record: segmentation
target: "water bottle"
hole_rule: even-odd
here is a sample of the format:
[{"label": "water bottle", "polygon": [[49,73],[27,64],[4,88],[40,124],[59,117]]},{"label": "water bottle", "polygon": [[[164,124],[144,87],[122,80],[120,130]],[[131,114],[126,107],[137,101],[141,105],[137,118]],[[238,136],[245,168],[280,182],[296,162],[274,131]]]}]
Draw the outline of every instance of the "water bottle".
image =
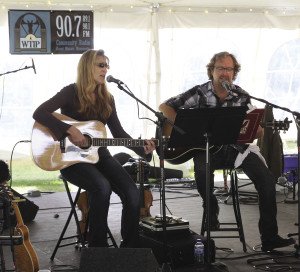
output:
[{"label": "water bottle", "polygon": [[195,264],[198,265],[204,264],[204,245],[201,240],[202,239],[197,239],[197,240],[194,246],[194,256]]}]

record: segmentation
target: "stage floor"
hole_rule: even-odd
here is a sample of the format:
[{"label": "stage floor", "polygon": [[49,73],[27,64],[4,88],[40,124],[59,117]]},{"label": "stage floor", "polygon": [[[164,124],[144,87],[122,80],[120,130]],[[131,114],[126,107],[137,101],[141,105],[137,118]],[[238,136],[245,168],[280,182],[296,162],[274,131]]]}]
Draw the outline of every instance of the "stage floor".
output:
[{"label": "stage floor", "polygon": [[[53,269],[50,271],[77,271],[80,264],[80,257],[81,251],[75,249],[74,245],[59,248],[53,262],[49,260],[70,210],[66,192],[60,192],[58,193],[44,193],[39,197],[29,197],[27,198],[39,206],[39,210],[34,220],[28,224],[30,235],[30,240],[37,253],[40,265],[40,269]],[[216,250],[216,262],[222,262],[227,267],[228,271],[254,271],[253,264],[257,265],[263,263],[262,267],[265,267],[266,262],[272,264],[274,261],[259,261],[259,258],[278,255],[268,255],[261,252],[259,247],[260,243],[258,228],[258,224],[259,214],[257,202],[253,201],[241,201],[241,210],[244,229],[248,252],[244,253],[240,240],[235,238],[215,238]],[[166,202],[167,214],[171,214],[189,221],[190,230],[200,234],[202,211],[202,203],[197,191],[187,184],[179,184],[166,187]],[[298,204],[289,204],[284,200],[292,198],[292,193],[278,185],[277,199],[278,205],[278,216],[279,234],[286,237],[287,233],[293,233],[298,231],[298,227],[294,223],[298,221]],[[109,215],[109,227],[118,245],[120,242],[120,222],[121,206],[119,198],[113,193],[111,200]],[[224,197],[219,197],[220,213],[220,222],[232,222],[234,217],[231,203],[225,204]],[[286,260],[283,265],[289,262],[289,266],[294,267],[298,264],[290,264],[299,260],[295,256],[296,251],[293,246],[281,249],[281,254],[292,254],[290,258],[280,258],[280,260]],[[160,214],[160,194],[158,188],[154,188],[152,192],[154,198],[153,205],[150,210],[152,216]],[[9,271],[12,267],[11,251],[9,246],[4,246],[4,253],[6,270]],[[192,266],[173,267],[171,271],[197,271]],[[75,224],[71,223],[67,231],[67,235],[72,235],[76,234]],[[253,191],[253,187],[249,186],[242,189]],[[249,264],[246,262],[253,259],[255,263]],[[141,266],[138,271],[145,271]],[[222,186],[222,182],[216,185]],[[241,181],[241,184],[248,181]],[[298,242],[298,236],[295,237]]]}]

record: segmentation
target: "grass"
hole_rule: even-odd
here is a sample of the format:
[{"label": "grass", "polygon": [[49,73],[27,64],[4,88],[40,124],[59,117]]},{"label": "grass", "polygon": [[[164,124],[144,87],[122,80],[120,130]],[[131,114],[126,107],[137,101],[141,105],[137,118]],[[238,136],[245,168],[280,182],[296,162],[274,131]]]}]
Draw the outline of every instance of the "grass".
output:
[{"label": "grass", "polygon": [[[14,159],[10,166],[12,178],[12,188],[22,194],[28,192],[28,190],[39,190],[42,192],[58,192],[65,191],[65,188],[63,182],[59,177],[60,173],[59,171],[47,171],[43,170],[36,166],[30,157],[21,157],[23,158]],[[76,190],[76,186],[69,186],[72,191]]]},{"label": "grass", "polygon": [[[57,171],[46,171],[41,169],[37,166],[35,164],[31,157],[32,156],[20,156],[17,158],[13,159],[10,166],[12,177],[12,188],[18,192],[22,194],[26,193],[30,190],[38,190],[42,192],[64,192],[65,188],[63,182],[59,177],[61,172]],[[69,185],[71,191],[76,191],[77,187],[70,184]],[[190,176],[190,172],[186,169],[184,173],[184,177]],[[185,167],[184,165],[181,166],[176,166],[176,168],[182,168],[183,171]]]},{"label": "grass", "polygon": [[284,153],[288,154],[293,154],[297,152],[297,142],[293,140],[288,140],[286,141],[285,141],[287,152]]}]

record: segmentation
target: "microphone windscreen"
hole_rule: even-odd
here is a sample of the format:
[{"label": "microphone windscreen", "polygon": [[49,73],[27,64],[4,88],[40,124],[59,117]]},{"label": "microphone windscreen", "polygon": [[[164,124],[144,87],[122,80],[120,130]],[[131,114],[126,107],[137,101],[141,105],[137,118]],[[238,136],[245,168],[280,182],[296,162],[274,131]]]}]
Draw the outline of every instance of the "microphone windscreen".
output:
[{"label": "microphone windscreen", "polygon": [[113,80],[114,78],[110,75],[106,77],[106,81],[109,82],[113,82]]}]

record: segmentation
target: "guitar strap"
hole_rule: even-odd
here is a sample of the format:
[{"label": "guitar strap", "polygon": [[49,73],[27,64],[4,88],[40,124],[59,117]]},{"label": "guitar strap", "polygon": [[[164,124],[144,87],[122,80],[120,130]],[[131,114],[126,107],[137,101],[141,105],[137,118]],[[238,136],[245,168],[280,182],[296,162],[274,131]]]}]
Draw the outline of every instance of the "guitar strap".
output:
[{"label": "guitar strap", "polygon": [[10,198],[6,192],[2,190],[1,189],[2,186],[0,186],[0,226],[0,234],[2,234],[3,230],[11,227],[10,213],[11,209],[11,205]]}]

